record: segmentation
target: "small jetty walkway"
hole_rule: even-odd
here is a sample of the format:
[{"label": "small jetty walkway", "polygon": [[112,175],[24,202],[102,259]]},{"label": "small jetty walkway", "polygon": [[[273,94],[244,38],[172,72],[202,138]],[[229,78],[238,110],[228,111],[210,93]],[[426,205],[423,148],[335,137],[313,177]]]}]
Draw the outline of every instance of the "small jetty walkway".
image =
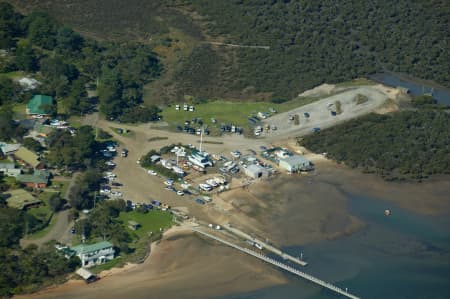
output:
[{"label": "small jetty walkway", "polygon": [[191,230],[211,239],[212,239],[250,255],[262,260],[275,266],[285,270],[293,274],[301,277],[307,280],[330,290],[351,299],[360,299],[360,297],[355,296],[340,288],[312,276],[296,269],[273,259],[269,257],[249,249],[240,246],[208,233],[201,230],[195,227],[190,227]]},{"label": "small jetty walkway", "polygon": [[265,242],[253,237],[242,231],[236,228],[232,227],[228,224],[227,224],[222,227],[225,229],[236,235],[264,246],[264,248],[282,257],[284,260],[288,260],[302,266],[306,266],[308,264],[307,263],[286,253],[275,247]]}]

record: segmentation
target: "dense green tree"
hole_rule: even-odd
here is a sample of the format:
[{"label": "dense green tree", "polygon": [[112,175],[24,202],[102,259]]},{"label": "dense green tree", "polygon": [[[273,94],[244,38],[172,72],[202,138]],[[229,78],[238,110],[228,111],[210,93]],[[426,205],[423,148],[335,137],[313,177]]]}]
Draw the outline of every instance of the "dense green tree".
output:
[{"label": "dense green tree", "polygon": [[23,23],[24,27],[27,28],[28,34],[28,38],[35,44],[48,50],[53,50],[56,45],[57,26],[55,20],[46,13],[42,11],[35,11],[30,14],[24,18]]},{"label": "dense green tree", "polygon": [[22,16],[14,10],[13,6],[8,3],[2,2],[0,4],[0,49],[7,49],[11,48],[15,46],[15,38],[21,35],[21,31],[20,24]]},{"label": "dense green tree", "polygon": [[81,126],[74,137],[69,132],[61,130],[57,130],[50,133],[47,139],[47,143],[49,148],[49,152],[47,156],[47,160],[49,164],[58,167],[65,167],[74,170],[86,168],[95,164],[97,145],[92,127],[88,126]]},{"label": "dense green tree", "polygon": [[4,206],[0,208],[0,220],[2,224],[0,227],[0,248],[5,247],[12,247],[18,245],[19,241],[23,234],[25,228],[24,225],[24,219],[22,214],[19,210]]},{"label": "dense green tree", "polygon": [[43,148],[41,144],[36,140],[32,138],[24,138],[23,141],[23,145],[28,149],[36,153],[37,153],[41,152]]},{"label": "dense green tree", "polygon": [[66,202],[65,199],[61,198],[60,194],[56,193],[54,194],[52,194],[48,200],[48,203],[50,207],[53,212],[57,212],[61,210]]},{"label": "dense green tree", "polygon": [[83,45],[83,38],[79,34],[75,32],[70,28],[66,26],[60,26],[58,30],[56,37],[56,51],[60,54],[65,57],[72,57],[78,55]]},{"label": "dense green tree", "polygon": [[13,115],[14,115],[11,107],[3,105],[4,106],[0,106],[0,140],[8,140],[16,135],[17,125],[14,121],[13,119]]},{"label": "dense green tree", "polygon": [[421,180],[435,174],[450,174],[450,140],[448,132],[450,125],[450,117],[447,112],[427,110],[409,111],[397,112],[391,115],[381,115],[373,114],[356,119],[335,127],[305,137],[299,143],[316,152],[326,152],[328,157],[339,162],[343,162],[351,167],[360,167],[366,172],[371,172],[379,174],[386,180],[403,179]]},{"label": "dense green tree", "polygon": [[69,198],[69,202],[72,207],[79,210],[88,209],[93,208],[94,204],[96,193],[99,189],[102,176],[100,171],[93,169],[89,169],[84,173],[77,178],[76,182],[70,191]]},{"label": "dense green tree", "polygon": [[36,55],[33,49],[30,44],[26,43],[18,46],[15,53],[16,57],[15,58],[15,63],[18,69],[21,70],[33,72],[33,71],[37,71],[39,69],[38,62]]},{"label": "dense green tree", "polygon": [[18,86],[14,84],[12,80],[8,78],[0,77],[0,106],[7,104],[15,103],[17,101],[18,97]]},{"label": "dense green tree", "polygon": [[67,108],[70,114],[83,114],[88,112],[92,107],[91,103],[89,101],[88,96],[85,85],[86,83],[86,78],[80,77],[73,81],[71,85],[69,94],[65,101],[66,108]]}]

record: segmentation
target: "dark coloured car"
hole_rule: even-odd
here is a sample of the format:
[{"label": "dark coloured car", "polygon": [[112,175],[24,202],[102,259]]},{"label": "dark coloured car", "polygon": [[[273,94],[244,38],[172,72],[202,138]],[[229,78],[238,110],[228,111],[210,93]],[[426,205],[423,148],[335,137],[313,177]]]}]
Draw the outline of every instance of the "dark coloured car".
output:
[{"label": "dark coloured car", "polygon": [[176,128],[177,131],[181,131],[184,129],[182,127],[178,125]]},{"label": "dark coloured car", "polygon": [[197,203],[203,205],[205,204],[205,201],[199,198],[196,198],[195,201]]}]

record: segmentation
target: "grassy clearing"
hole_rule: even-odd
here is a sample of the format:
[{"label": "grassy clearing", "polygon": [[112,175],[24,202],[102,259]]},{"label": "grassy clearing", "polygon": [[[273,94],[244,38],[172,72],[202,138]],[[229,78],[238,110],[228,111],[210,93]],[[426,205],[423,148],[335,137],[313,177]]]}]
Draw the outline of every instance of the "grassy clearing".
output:
[{"label": "grassy clearing", "polygon": [[27,213],[32,215],[39,219],[44,223],[49,223],[44,228],[35,232],[31,234],[26,238],[31,239],[38,239],[44,236],[51,230],[53,226],[57,221],[58,215],[52,212],[48,203],[48,199],[55,193],[53,192],[43,192],[37,197],[43,202],[40,206],[36,208],[29,209]]},{"label": "grassy clearing", "polygon": [[71,127],[73,127],[77,129],[81,127],[82,125],[82,117],[76,116],[70,116],[69,120],[68,118],[68,122],[69,122]]},{"label": "grassy clearing", "polygon": [[19,79],[25,76],[26,74],[25,72],[21,71],[12,71],[14,72],[0,73],[0,77],[7,78],[12,79],[10,80]]},{"label": "grassy clearing", "polygon": [[63,181],[53,180],[52,183],[52,185],[48,188],[54,192],[56,191],[60,193],[63,198],[69,186],[70,182],[71,181]]},{"label": "grassy clearing", "polygon": [[125,259],[124,259],[119,256],[114,259],[103,264],[93,267],[89,269],[92,273],[97,274],[105,270],[108,270],[115,267],[121,267],[125,265]]},{"label": "grassy clearing", "polygon": [[[141,213],[134,211],[129,212],[120,214],[119,219],[123,221],[124,224],[131,233],[139,238],[147,237],[150,232],[154,234],[159,232],[160,228],[166,229],[172,225],[172,216],[170,213],[163,211],[156,210],[145,213]],[[141,227],[135,231],[128,228],[128,221],[134,221],[140,224]]]},{"label": "grassy clearing", "polygon": [[[273,108],[278,112],[283,112],[288,111],[294,108],[308,104],[318,100],[318,98],[306,97],[302,97],[284,103],[278,104],[267,102],[237,102],[217,101],[195,105],[195,112],[190,112],[181,110],[177,111],[174,106],[168,107],[162,111],[163,118],[173,129],[178,125],[183,126],[185,121],[194,118],[202,119],[207,126],[212,129],[220,127],[220,123],[229,123],[246,128],[250,126],[248,118],[252,116],[256,116],[258,112],[269,112],[269,108]],[[216,124],[212,123],[211,118],[214,118],[217,122]]]},{"label": "grassy clearing", "polygon": [[57,221],[59,216],[60,215],[56,213],[54,214],[53,214],[50,221],[47,226],[43,229],[36,232],[27,236],[27,239],[34,240],[42,238],[50,232]]}]

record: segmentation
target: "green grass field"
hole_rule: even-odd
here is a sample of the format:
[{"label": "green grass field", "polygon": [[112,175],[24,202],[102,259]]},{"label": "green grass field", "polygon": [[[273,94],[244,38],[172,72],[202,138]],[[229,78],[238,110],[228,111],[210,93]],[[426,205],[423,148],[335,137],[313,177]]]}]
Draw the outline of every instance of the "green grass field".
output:
[{"label": "green grass field", "polygon": [[[298,98],[284,103],[278,104],[267,102],[237,102],[217,101],[195,105],[195,111],[193,112],[183,111],[183,103],[179,103],[182,108],[178,111],[176,110],[174,105],[163,110],[162,115],[164,121],[168,122],[172,129],[178,125],[183,126],[185,121],[194,118],[202,119],[204,123],[213,130],[215,128],[219,128],[221,123],[226,123],[247,128],[249,127],[249,123],[248,118],[252,116],[256,116],[258,112],[269,112],[269,108],[276,109],[277,113],[287,111],[297,107],[305,105],[317,100],[317,98]],[[211,123],[211,118],[216,119],[217,123],[215,124]]]},{"label": "green grass field", "polygon": [[8,78],[13,80],[14,79],[18,79],[23,77],[27,74],[25,72],[21,71],[15,71],[11,72],[5,73],[0,73],[0,77]]},{"label": "green grass field", "polygon": [[51,230],[57,219],[57,215],[52,212],[48,203],[48,200],[53,193],[54,192],[42,192],[38,197],[42,202],[39,207],[30,209],[26,212],[32,215],[39,219],[44,223],[48,223],[49,224],[42,229],[37,231],[30,235],[26,238],[32,239],[36,239],[40,238],[44,236]]},{"label": "green grass field", "polygon": [[[159,232],[160,228],[166,229],[172,225],[172,216],[169,212],[163,211],[155,210],[147,213],[140,213],[134,211],[120,214],[119,219],[123,221],[124,224],[130,232],[140,238],[147,236],[149,232],[155,233]],[[128,221],[133,220],[142,226],[135,231],[128,228]]]}]

